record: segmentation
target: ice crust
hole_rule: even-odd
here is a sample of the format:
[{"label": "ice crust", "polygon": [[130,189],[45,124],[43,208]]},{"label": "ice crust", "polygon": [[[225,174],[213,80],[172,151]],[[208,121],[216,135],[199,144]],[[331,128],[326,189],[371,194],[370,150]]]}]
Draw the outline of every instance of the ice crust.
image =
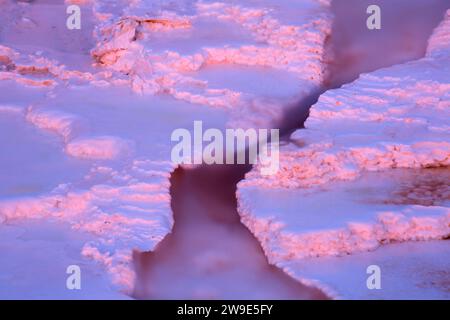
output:
[{"label": "ice crust", "polygon": [[[288,144],[280,148],[280,169],[276,175],[263,177],[255,167],[238,186],[239,211],[243,222],[261,242],[269,261],[302,281],[314,283],[322,288],[333,287],[339,279],[344,279],[348,271],[330,272],[331,264],[342,262],[365,273],[358,258],[364,252],[376,250],[365,261],[371,257],[380,257],[392,251],[379,246],[389,243],[449,238],[450,232],[449,186],[450,136],[448,121],[450,114],[450,50],[448,38],[450,31],[450,9],[441,24],[434,31],[424,58],[361,75],[357,80],[340,88],[327,91],[311,109],[305,128],[294,132]],[[358,298],[388,298],[404,296],[397,291],[385,291],[378,294],[371,294],[360,288],[353,293],[351,283],[348,288],[341,283],[332,293],[335,297]],[[444,284],[429,296],[447,298],[448,287]],[[448,255],[448,244],[445,240],[434,255]],[[407,267],[396,269],[396,274],[403,280]],[[313,269],[319,265],[320,271],[316,274]],[[316,260],[329,256],[338,258]],[[406,253],[407,259],[416,259]]]},{"label": "ice crust", "polygon": [[[299,9],[301,15],[296,24],[283,24],[283,21],[272,17],[272,2],[263,2],[267,7],[258,7],[254,8],[232,2],[196,2],[191,9],[195,13],[183,15],[161,10],[151,19],[144,13],[151,9],[142,4],[127,8],[126,13],[118,16],[108,15],[107,21],[96,29],[97,47],[91,51],[98,64],[127,76],[123,78],[137,93],[164,93],[187,102],[235,110],[228,126],[273,125],[274,121],[280,120],[283,110],[273,111],[274,104],[269,103],[270,98],[284,93],[285,99],[297,99],[309,93],[320,86],[324,76],[323,68],[324,42],[331,29],[331,17],[328,11],[329,1],[306,1]],[[299,85],[296,94],[287,94],[281,85],[278,90],[265,91],[263,95],[257,95],[245,84],[233,90],[227,88],[227,76],[213,87],[202,79],[202,75],[211,66],[218,65],[242,71],[258,68],[249,81],[256,81],[266,68],[284,71],[285,77],[294,77]],[[217,45],[211,39],[219,39],[226,36],[232,44]],[[290,4],[286,2],[281,2],[277,11],[286,11]],[[205,33],[201,27],[211,28],[215,32]],[[238,30],[233,33],[222,35],[225,30]],[[154,41],[161,45],[157,48],[151,47]],[[280,108],[287,103],[279,103],[276,107]],[[174,48],[176,42],[183,43]],[[195,41],[195,48],[190,41]]]},{"label": "ice crust", "polygon": [[[127,298],[116,291],[130,294],[134,287],[133,250],[150,251],[172,230],[173,220],[170,206],[169,177],[175,166],[170,162],[171,132],[178,128],[192,129],[193,120],[203,120],[206,126],[223,130],[227,127],[272,127],[283,117],[285,101],[295,101],[319,86],[324,76],[322,59],[325,40],[330,31],[329,1],[309,0],[297,5],[299,16],[291,20],[284,16],[291,3],[287,1],[263,1],[258,3],[178,1],[170,4],[164,1],[66,1],[21,3],[2,1],[0,17],[6,26],[0,30],[0,91],[0,121],[13,129],[10,139],[0,139],[2,147],[13,152],[0,156],[0,162],[6,165],[0,191],[0,237],[3,242],[20,247],[16,254],[10,250],[2,251],[8,262],[0,267],[1,297],[43,297],[41,287],[49,285],[48,297],[75,298]],[[58,290],[59,281],[64,281],[66,264],[81,264],[95,285],[77,296]],[[18,283],[7,279],[24,276],[21,263],[36,264],[45,275],[45,262],[56,260],[53,278],[25,276],[32,290],[22,295]],[[83,24],[81,30],[67,31],[65,24],[67,4],[82,5]],[[65,245],[65,237],[77,239],[73,246]],[[242,71],[247,81],[233,81]],[[65,235],[48,241],[47,234]],[[218,33],[223,31],[226,41],[220,42]],[[31,172],[29,180],[17,172]],[[40,251],[41,255],[31,254],[24,258],[28,251]],[[32,241],[23,240],[22,234],[29,234]],[[262,77],[269,79],[264,84],[257,81]]]}]

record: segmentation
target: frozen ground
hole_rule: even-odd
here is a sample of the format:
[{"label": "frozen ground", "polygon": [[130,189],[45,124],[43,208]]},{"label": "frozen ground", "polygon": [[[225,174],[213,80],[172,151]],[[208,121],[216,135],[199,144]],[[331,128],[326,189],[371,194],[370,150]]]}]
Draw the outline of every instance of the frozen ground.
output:
[{"label": "frozen ground", "polygon": [[[312,107],[304,129],[294,132],[280,153],[280,171],[274,176],[261,177],[255,167],[238,186],[239,209],[243,222],[261,242],[269,261],[297,278],[329,290],[330,295],[347,298],[448,298],[448,263],[449,241],[438,243],[379,247],[389,243],[438,239],[448,239],[450,234],[449,181],[450,138],[448,125],[450,96],[449,57],[450,11],[446,12],[443,22],[433,31],[424,58],[361,75],[355,82],[324,93]],[[365,267],[378,262],[391,284],[375,293],[365,287]],[[425,264],[433,259],[432,271],[410,276],[411,270]],[[433,289],[422,289],[422,283],[434,283]],[[435,248],[424,255],[417,253],[431,247]],[[336,255],[336,258],[316,258]],[[412,267],[408,261],[416,261]],[[441,280],[433,279],[439,274]],[[399,255],[405,260],[402,264]]]},{"label": "frozen ground", "polygon": [[[0,31],[0,119],[3,136],[1,140],[0,236],[9,249],[2,250],[2,259],[8,262],[0,266],[1,298],[123,298],[132,293],[137,281],[133,265],[133,251],[151,251],[173,229],[173,214],[170,207],[169,178],[175,167],[170,161],[171,133],[178,128],[192,129],[194,120],[203,120],[203,126],[222,130],[226,127],[275,126],[289,102],[320,86],[324,76],[322,61],[325,39],[330,30],[329,2],[308,0],[296,6],[299,16],[289,15],[290,2],[260,1],[243,4],[237,2],[183,1],[172,2],[126,1],[24,1],[2,0],[0,18],[3,22]],[[307,296],[303,286],[281,273],[265,291],[270,297],[290,297]],[[259,251],[248,258],[250,265],[261,269],[261,278],[269,279],[278,272],[271,269],[253,238],[240,225],[243,241]],[[79,264],[89,283],[80,293],[65,292],[66,267],[70,264]],[[73,3],[82,6],[82,30],[66,30],[66,5]],[[219,267],[210,271],[217,276],[215,297],[226,297],[224,286],[238,287],[238,281],[226,283]],[[211,297],[210,291],[197,292],[189,286],[181,296]],[[251,281],[251,291],[256,292],[261,285]],[[277,281],[286,284],[278,289]]]},{"label": "frozen ground", "polygon": [[[344,88],[326,92],[313,108],[304,131],[296,131],[288,145],[283,147],[281,172],[272,179],[261,179],[255,169],[240,186],[239,197],[243,226],[236,209],[236,184],[249,168],[235,167],[178,168],[170,160],[171,134],[177,127],[192,130],[194,120],[203,120],[203,126],[222,130],[228,127],[274,127],[288,130],[302,126],[296,115],[308,109],[310,102],[326,89],[355,79],[359,73],[423,57],[431,30],[441,21],[446,1],[429,1],[431,10],[424,10],[423,1],[408,2],[416,28],[404,20],[401,28],[359,48],[360,32],[347,33],[345,21],[352,22],[362,4],[324,0],[280,1],[271,0],[213,1],[36,0],[32,1],[0,0],[0,149],[0,298],[122,299],[141,298],[324,298],[325,294],[294,279],[317,284],[332,294],[352,298],[365,297],[363,291],[353,290],[359,280],[350,278],[348,288],[343,281],[365,261],[359,256],[389,240],[438,239],[448,234],[448,170],[444,168],[410,173],[415,167],[448,165],[448,47],[448,25],[443,25],[434,35],[424,59],[367,74]],[[398,286],[379,298],[404,297],[397,289],[427,286],[426,297],[444,297],[447,247],[424,242],[411,251],[408,243],[373,251],[373,260],[387,272],[391,262],[396,273],[386,276],[385,289],[390,279],[399,278]],[[417,262],[441,255],[429,264],[429,274],[419,274],[417,284],[403,286],[406,275],[404,265],[388,259],[395,254]],[[82,9],[82,30],[66,29],[66,5],[79,4]],[[66,290],[67,265],[80,265],[82,272],[82,291]],[[336,262],[336,275],[330,274],[327,260],[302,259],[318,253],[356,253]],[[384,60],[376,52],[376,46],[390,46],[392,50]],[[382,168],[384,180],[365,171]],[[387,26],[399,16],[401,10],[386,17]],[[393,159],[406,171],[383,170],[392,167]],[[308,239],[304,236],[315,232],[323,243]],[[348,239],[349,222],[357,236]],[[405,8],[406,1],[401,0],[398,8]],[[350,50],[336,50],[349,45]],[[301,215],[309,219],[305,225]]]},{"label": "frozen ground", "polygon": [[[293,261],[286,264],[286,268],[293,270],[293,276],[309,281],[313,281],[331,295],[339,298],[352,299],[441,299],[450,299],[450,285],[449,281],[450,259],[450,253],[448,241],[422,241],[416,242],[391,243],[371,252],[362,252],[341,257],[330,256],[313,259]],[[381,290],[368,290],[366,284],[367,276],[366,270],[369,265],[378,265],[381,270]]]}]

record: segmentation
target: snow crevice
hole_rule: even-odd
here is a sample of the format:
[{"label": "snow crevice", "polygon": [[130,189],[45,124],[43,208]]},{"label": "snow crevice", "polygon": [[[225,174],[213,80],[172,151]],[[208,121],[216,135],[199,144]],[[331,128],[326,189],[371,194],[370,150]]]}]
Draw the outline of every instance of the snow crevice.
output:
[{"label": "snow crevice", "polygon": [[[304,282],[306,278],[297,267],[312,257],[341,256],[374,250],[384,244],[408,241],[447,239],[450,234],[450,211],[448,207],[448,191],[444,186],[444,197],[438,202],[431,199],[435,191],[425,190],[425,195],[415,195],[414,191],[408,191],[406,195],[393,192],[385,196],[385,200],[379,202],[379,197],[408,177],[420,173],[431,173],[426,183],[432,185],[442,172],[446,175],[450,164],[450,133],[447,121],[450,115],[449,47],[450,9],[430,38],[426,55],[420,59],[361,75],[357,80],[340,88],[326,91],[312,107],[304,129],[297,130],[291,137],[289,144],[280,148],[280,170],[273,176],[261,177],[257,165],[238,185],[239,211],[242,221],[261,243],[270,262],[292,274]],[[384,179],[390,183],[384,184],[379,181]]]}]

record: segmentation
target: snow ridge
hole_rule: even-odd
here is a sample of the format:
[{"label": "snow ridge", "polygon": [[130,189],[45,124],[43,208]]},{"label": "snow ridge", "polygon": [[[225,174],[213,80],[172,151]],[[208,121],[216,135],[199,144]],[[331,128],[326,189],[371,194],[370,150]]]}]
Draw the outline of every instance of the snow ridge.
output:
[{"label": "snow ridge", "polygon": [[[256,98],[242,92],[225,88],[210,88],[207,81],[198,79],[195,73],[211,65],[227,65],[276,68],[294,74],[301,82],[301,96],[320,86],[324,73],[322,62],[324,42],[331,29],[331,18],[328,12],[329,1],[310,1],[306,4],[312,7],[301,21],[300,25],[285,25],[271,16],[270,10],[262,8],[253,8],[221,2],[198,2],[192,15],[179,15],[163,10],[151,18],[143,4],[123,9],[131,15],[115,17],[112,13],[96,30],[98,44],[91,54],[98,64],[122,74],[120,82],[128,83],[136,92],[150,94],[163,93],[188,102],[221,108],[242,109],[250,106],[251,110],[247,112],[246,118],[251,118],[251,114],[268,112],[268,105],[259,104],[257,109],[251,101]],[[196,24],[211,19],[217,23],[230,23],[248,33],[251,39],[244,44],[233,46],[210,46],[206,44],[198,48],[195,52],[187,54],[169,49],[158,52],[151,47],[151,38],[163,33],[169,38],[181,35],[186,36],[197,30]]]}]

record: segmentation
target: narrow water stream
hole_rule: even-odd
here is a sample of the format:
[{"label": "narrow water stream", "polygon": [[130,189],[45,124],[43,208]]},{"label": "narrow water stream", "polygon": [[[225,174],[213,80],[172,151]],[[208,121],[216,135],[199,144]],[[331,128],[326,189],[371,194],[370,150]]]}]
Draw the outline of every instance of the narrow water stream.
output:
[{"label": "narrow water stream", "polygon": [[326,297],[316,290],[309,290],[283,273],[281,270],[269,265],[258,242],[240,222],[236,207],[236,184],[251,167],[245,166],[207,166],[192,170],[177,169],[171,179],[172,206],[175,222],[173,232],[163,241],[155,252],[139,256],[139,269],[140,281],[136,288],[136,296],[148,298],[181,298],[270,299],[321,298]]},{"label": "narrow water stream", "polygon": [[[163,299],[169,298],[266,299],[322,299],[327,297],[318,290],[302,285],[274,266],[269,265],[258,242],[240,222],[236,207],[236,185],[244,176],[250,166],[205,166],[192,170],[177,169],[171,177],[171,193],[175,224],[172,233],[163,240],[154,252],[136,254],[134,258],[137,275],[134,297],[138,298]],[[354,80],[361,73],[419,58],[424,55],[428,37],[441,20],[445,9],[449,7],[448,0],[334,0],[332,7],[335,17],[332,33],[328,45],[328,78],[323,87],[300,102],[292,109],[281,127],[281,131],[287,134],[302,126],[310,107],[323,92]],[[369,4],[378,4],[382,9],[382,30],[370,31],[366,28],[366,9]]]}]

